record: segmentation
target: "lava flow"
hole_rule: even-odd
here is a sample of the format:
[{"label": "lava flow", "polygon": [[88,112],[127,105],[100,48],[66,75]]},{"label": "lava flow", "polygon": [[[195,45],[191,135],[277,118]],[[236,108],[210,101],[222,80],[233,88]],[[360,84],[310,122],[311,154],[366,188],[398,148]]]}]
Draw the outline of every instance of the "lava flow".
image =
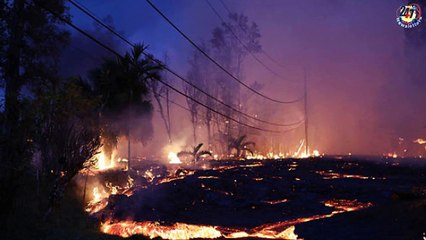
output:
[{"label": "lava flow", "polygon": [[[101,224],[101,231],[107,234],[116,235],[126,238],[135,235],[143,235],[151,238],[160,237],[164,239],[182,239],[205,238],[246,238],[251,237],[271,239],[299,239],[297,234],[295,234],[295,225],[306,222],[331,217],[337,214],[346,212],[355,211],[372,206],[372,203],[363,203],[356,200],[351,200],[334,199],[323,202],[324,206],[335,208],[330,214],[313,216],[304,218],[299,218],[291,220],[267,224],[262,225],[249,230],[234,228],[229,228],[217,226],[197,225],[181,223],[176,223],[169,226],[164,226],[156,222],[142,221],[144,222],[126,221],[107,221]],[[277,204],[275,202],[270,204]]]},{"label": "lava flow", "polygon": [[[360,210],[372,206],[372,203],[363,203],[356,200],[333,199],[321,202],[323,206],[333,208],[329,214],[319,214],[311,216],[263,224],[253,228],[235,227],[229,227],[217,225],[199,224],[192,224],[180,222],[168,222],[171,224],[162,224],[156,221],[138,221],[128,218],[124,220],[115,219],[110,215],[103,220],[100,227],[100,231],[106,234],[115,235],[126,238],[136,235],[141,235],[153,238],[159,237],[165,239],[224,238],[254,238],[277,239],[299,239],[295,231],[298,224],[330,217],[341,213]],[[114,168],[114,164],[118,164],[114,158],[111,162],[111,167],[99,168],[93,173],[98,180],[93,187],[91,200],[85,209],[88,213],[94,216],[101,212],[103,216],[110,199],[110,195],[121,194],[131,196],[138,187],[145,188],[149,185],[153,187],[174,181],[188,178],[197,179],[200,183],[202,190],[218,196],[227,196],[224,198],[240,198],[239,193],[230,189],[226,191],[220,188],[210,186],[202,181],[213,181],[220,182],[225,181],[229,171],[233,172],[237,170],[245,172],[240,175],[245,176],[249,173],[256,173],[252,170],[265,171],[265,162],[260,161],[240,162],[231,165],[225,164],[212,167],[209,171],[217,172],[211,175],[195,170],[176,168],[179,163],[176,154],[169,154],[169,163],[173,165],[173,171],[164,176],[157,179],[158,175],[153,172],[153,168],[137,171],[137,177],[146,179],[146,185],[133,186],[133,180],[130,176],[128,171],[123,172]],[[326,179],[345,178],[351,178],[370,179],[361,175],[348,175],[336,173],[332,171],[316,171]],[[284,198],[276,200],[259,200],[260,203],[280,208],[281,204],[290,204],[295,200]],[[117,185],[105,180],[104,175],[112,174],[114,176],[121,174],[127,178],[127,183]],[[269,177],[262,175],[256,175],[249,179],[260,184]],[[293,161],[282,164],[287,167],[298,168],[299,164]],[[284,177],[275,177],[273,181],[283,181]],[[100,158],[104,157],[101,151]],[[224,174],[219,177],[215,174]],[[235,185],[236,180],[232,178]],[[195,178],[191,177],[196,174]]]}]

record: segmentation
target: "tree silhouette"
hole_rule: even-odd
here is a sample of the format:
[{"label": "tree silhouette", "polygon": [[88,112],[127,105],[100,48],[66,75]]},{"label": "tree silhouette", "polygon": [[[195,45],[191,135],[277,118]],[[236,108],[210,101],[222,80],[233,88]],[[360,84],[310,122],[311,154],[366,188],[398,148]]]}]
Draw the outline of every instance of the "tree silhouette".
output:
[{"label": "tree silhouette", "polygon": [[255,145],[255,142],[251,141],[246,141],[247,136],[245,135],[243,135],[237,138],[232,138],[229,140],[229,144],[228,148],[229,150],[229,154],[231,154],[232,150],[236,149],[236,156],[239,157],[245,157],[247,152],[248,152],[252,155],[253,155],[253,151],[252,147],[256,146]]},{"label": "tree silhouette", "polygon": [[[248,17],[243,14],[231,13],[228,17],[228,21],[222,23],[220,27],[215,28],[212,33],[212,37],[211,41],[212,47],[212,52],[214,55],[226,69],[239,79],[243,81],[244,80],[243,71],[243,64],[246,58],[249,53],[256,53],[261,50],[259,29],[257,24],[253,22],[249,22]],[[244,111],[246,107],[242,104],[240,86],[237,82],[229,80],[229,77],[222,72],[217,72],[217,83],[220,88],[220,98],[229,105],[234,106],[239,110]],[[234,123],[230,122],[225,124],[225,132],[228,136],[237,135],[241,135],[245,128],[239,124],[237,128],[238,132],[233,131],[234,127],[233,128]],[[228,116],[232,116],[234,114],[229,108],[224,108],[223,110]],[[237,115],[236,118],[240,118],[242,121],[241,116]],[[224,122],[227,120],[223,119],[219,122]]]},{"label": "tree silhouette", "polygon": [[199,161],[201,157],[207,155],[212,156],[211,152],[209,151],[201,151],[201,147],[203,146],[203,143],[201,143],[196,146],[190,151],[182,151],[178,153],[177,154],[178,157],[191,156],[193,160],[194,165]]},{"label": "tree silhouette", "polygon": [[[4,110],[4,117],[1,122],[0,139],[0,157],[1,161],[0,172],[0,191],[5,197],[0,198],[1,211],[0,230],[8,226],[4,224],[10,211],[14,209],[14,200],[18,187],[18,179],[29,170],[32,145],[27,139],[31,139],[31,130],[33,121],[29,115],[29,104],[22,91],[24,86],[30,89],[34,87],[43,87],[57,80],[57,65],[60,51],[68,40],[68,34],[64,28],[60,26],[58,21],[32,1],[18,0],[14,1],[0,1],[0,83],[4,88],[5,97]],[[68,14],[63,1],[46,0],[42,3],[63,17],[68,18]]]},{"label": "tree silhouette", "polygon": [[131,155],[130,148],[130,139],[143,142],[149,140],[153,133],[151,124],[152,116],[152,105],[149,99],[149,82],[158,80],[161,77],[159,72],[163,67],[156,63],[149,57],[144,57],[145,45],[137,44],[130,53],[126,53],[125,56],[114,61],[108,60],[103,63],[101,67],[92,71],[91,78],[95,86],[95,90],[101,97],[101,119],[103,123],[103,131],[102,135],[108,156],[112,153],[112,148],[116,146],[118,136],[123,135],[127,137],[128,141],[128,161],[130,162]]}]

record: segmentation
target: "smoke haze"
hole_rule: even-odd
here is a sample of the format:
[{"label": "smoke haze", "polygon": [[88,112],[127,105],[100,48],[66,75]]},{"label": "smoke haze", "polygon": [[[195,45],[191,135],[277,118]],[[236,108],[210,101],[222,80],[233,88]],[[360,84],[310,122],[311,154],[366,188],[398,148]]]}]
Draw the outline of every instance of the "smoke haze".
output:
[{"label": "smoke haze", "polygon": [[[426,51],[425,22],[421,23],[416,29],[406,30],[396,24],[396,10],[406,2],[397,0],[383,1],[328,0],[324,1],[287,1],[271,0],[224,1],[231,11],[245,14],[258,25],[262,36],[260,40],[263,49],[279,62],[281,67],[263,55],[258,53],[259,58],[283,77],[277,77],[266,70],[248,55],[243,67],[243,80],[249,84],[256,82],[264,85],[262,92],[275,99],[292,100],[303,95],[303,68],[307,73],[309,136],[311,149],[318,149],[322,152],[333,154],[370,154],[377,155],[398,150],[400,136],[407,144],[418,138],[426,138],[426,75],[423,61]],[[187,60],[194,49],[143,1],[80,1],[100,17],[111,16],[117,29],[121,30],[133,42],[144,42],[150,46],[149,50],[159,59],[167,52],[170,68],[185,76],[188,70]],[[213,28],[220,25],[220,21],[204,1],[188,0],[174,1],[153,1],[172,21],[197,43],[211,40]],[[272,122],[290,123],[304,119],[304,102],[283,105],[269,102],[242,89],[243,95],[250,97],[247,102],[249,114],[261,114],[263,118]],[[252,132],[249,137],[266,146],[295,150],[304,136],[303,125],[295,130],[277,135]],[[157,105],[153,99],[155,115],[153,121],[154,139],[144,147],[134,145],[139,154],[147,156],[152,154],[164,156],[164,148],[168,142],[163,123],[157,112]],[[172,105],[172,136],[178,145],[193,145],[188,112]],[[87,56],[74,52],[80,61],[67,63],[68,74],[87,72],[89,64],[81,64]],[[71,7],[74,22],[87,29],[93,29],[93,22]],[[73,33],[73,45],[102,57],[77,33]],[[218,1],[210,1],[224,18],[228,13]],[[128,49],[123,43],[110,39],[110,43],[120,49]],[[185,99],[175,93],[171,98],[185,106]],[[176,86],[182,87],[181,81],[168,75],[168,80]],[[201,141],[206,142],[204,126],[199,131]],[[97,36],[108,39],[104,33]]]}]

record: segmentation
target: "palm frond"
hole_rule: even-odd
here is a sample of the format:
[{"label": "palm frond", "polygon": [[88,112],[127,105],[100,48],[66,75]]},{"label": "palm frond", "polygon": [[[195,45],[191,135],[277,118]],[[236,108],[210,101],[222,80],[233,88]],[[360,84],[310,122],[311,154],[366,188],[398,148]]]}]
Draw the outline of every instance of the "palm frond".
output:
[{"label": "palm frond", "polygon": [[254,153],[251,149],[245,148],[244,150],[248,152],[249,152],[253,157]]},{"label": "palm frond", "polygon": [[249,146],[250,145],[255,146],[255,142],[251,141],[247,141],[249,142],[245,142],[241,144],[241,145],[245,147],[245,146]]},{"label": "palm frond", "polygon": [[177,155],[179,157],[183,157],[188,155],[193,156],[193,153],[188,151],[180,151],[182,152],[178,152]]},{"label": "palm frond", "polygon": [[194,149],[194,153],[197,153],[203,145],[203,143],[201,143],[197,145]]},{"label": "palm frond", "polygon": [[202,157],[200,156],[207,155],[212,156],[212,153],[209,151],[200,151],[197,155],[197,157]]},{"label": "palm frond", "polygon": [[242,145],[241,144],[247,136],[245,135],[241,135],[243,136],[240,136],[237,140],[238,145]]}]

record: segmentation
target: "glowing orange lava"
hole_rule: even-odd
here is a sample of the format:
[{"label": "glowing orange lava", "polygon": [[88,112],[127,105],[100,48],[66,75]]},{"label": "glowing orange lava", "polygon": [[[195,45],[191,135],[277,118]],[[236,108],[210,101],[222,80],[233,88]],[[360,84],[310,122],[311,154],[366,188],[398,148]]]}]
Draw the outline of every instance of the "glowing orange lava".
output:
[{"label": "glowing orange lava", "polygon": [[[181,239],[208,238],[212,239],[217,238],[248,238],[252,237],[270,239],[298,239],[298,235],[295,232],[295,225],[301,223],[331,217],[340,213],[354,211],[366,208],[373,205],[370,203],[362,203],[355,200],[334,199],[322,202],[326,206],[336,209],[329,214],[323,215],[316,215],[309,217],[261,225],[252,229],[247,229],[228,228],[217,226],[197,225],[181,223],[176,223],[172,225],[166,226],[161,225],[157,222],[153,222],[145,221],[141,222],[127,221],[107,221],[101,224],[101,232],[108,234],[121,236],[126,238],[135,235],[143,235],[151,238],[160,237],[166,239]],[[285,202],[283,199],[279,201]]]},{"label": "glowing orange lava", "polygon": [[377,179],[386,179],[384,178],[370,177],[361,175],[345,174],[338,173],[334,172],[331,170],[327,171],[316,171],[316,173],[321,175],[322,177],[323,175],[323,179],[335,179],[346,178],[361,179],[365,179],[363,180],[370,179],[374,180]]}]

